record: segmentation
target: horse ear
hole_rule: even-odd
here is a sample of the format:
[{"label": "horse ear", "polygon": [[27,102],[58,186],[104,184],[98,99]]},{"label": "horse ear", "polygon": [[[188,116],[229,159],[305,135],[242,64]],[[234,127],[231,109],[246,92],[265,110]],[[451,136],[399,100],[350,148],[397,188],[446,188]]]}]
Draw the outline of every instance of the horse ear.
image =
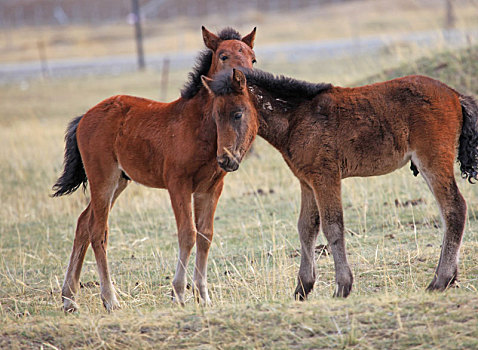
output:
[{"label": "horse ear", "polygon": [[246,78],[243,72],[237,69],[233,69],[232,78],[232,85],[233,89],[237,92],[243,92],[247,89],[246,84]]},{"label": "horse ear", "polygon": [[220,40],[220,38],[214,34],[210,32],[203,26],[202,27],[202,32],[204,44],[210,49],[215,52],[219,44]]},{"label": "horse ear", "polygon": [[206,76],[202,75],[201,76],[201,81],[203,85],[206,89],[210,95],[214,96],[215,95],[210,86],[210,85],[213,81],[214,80]]},{"label": "horse ear", "polygon": [[245,43],[252,49],[254,45],[254,43],[256,32],[256,27],[254,27],[254,29],[248,35],[244,36],[241,40]]}]

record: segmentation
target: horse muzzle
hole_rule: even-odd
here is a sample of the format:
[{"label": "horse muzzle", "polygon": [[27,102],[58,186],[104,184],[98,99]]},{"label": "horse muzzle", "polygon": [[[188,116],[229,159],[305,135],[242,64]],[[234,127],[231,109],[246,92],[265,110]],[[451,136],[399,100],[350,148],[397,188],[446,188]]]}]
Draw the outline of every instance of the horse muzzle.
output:
[{"label": "horse muzzle", "polygon": [[218,164],[223,170],[227,172],[231,172],[236,171],[239,167],[239,162],[235,159],[227,155],[221,155],[223,156],[218,156],[217,159]]}]

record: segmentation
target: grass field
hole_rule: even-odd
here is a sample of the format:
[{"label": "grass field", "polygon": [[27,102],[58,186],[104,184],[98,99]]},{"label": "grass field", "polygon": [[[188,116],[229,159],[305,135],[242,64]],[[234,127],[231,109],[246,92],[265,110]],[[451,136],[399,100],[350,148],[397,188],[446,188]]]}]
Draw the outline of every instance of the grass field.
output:
[{"label": "grass field", "polygon": [[[318,279],[309,301],[300,304],[292,299],[300,258],[296,225],[300,204],[299,186],[278,153],[260,139],[256,141],[255,150],[237,172],[227,176],[225,189],[216,214],[214,239],[209,260],[209,287],[214,305],[206,308],[196,305],[190,290],[185,308],[174,306],[170,300],[171,282],[175,267],[177,250],[176,225],[166,192],[132,184],[119,199],[110,218],[111,235],[108,253],[112,275],[122,304],[121,310],[108,315],[101,305],[95,261],[91,249],[87,255],[81,279],[82,287],[78,298],[79,314],[65,315],[61,310],[60,290],[72,243],[76,219],[87,203],[87,196],[80,192],[66,198],[54,199],[49,197],[51,186],[60,172],[63,153],[63,132],[69,120],[110,95],[125,93],[157,98],[160,77],[148,72],[112,77],[91,77],[12,84],[0,87],[0,197],[0,348],[201,348],[397,348],[478,348],[478,187],[459,180],[459,186],[468,204],[468,219],[461,253],[459,286],[444,293],[425,293],[424,289],[431,280],[438,259],[442,237],[440,218],[433,197],[420,176],[414,178],[408,166],[390,175],[374,178],[344,180],[343,195],[348,253],[355,280],[351,296],[345,300],[333,299],[334,278],[333,261],[326,253],[317,257]],[[443,54],[376,75],[373,79],[383,79],[405,73],[423,72],[438,77],[463,92],[478,94],[478,49],[471,48],[465,51]],[[347,65],[348,75],[332,81],[367,81],[359,65]],[[174,72],[172,82],[177,88],[184,79],[184,72]],[[309,73],[303,68],[296,76],[305,78]],[[327,244],[321,234],[318,244]]]}]

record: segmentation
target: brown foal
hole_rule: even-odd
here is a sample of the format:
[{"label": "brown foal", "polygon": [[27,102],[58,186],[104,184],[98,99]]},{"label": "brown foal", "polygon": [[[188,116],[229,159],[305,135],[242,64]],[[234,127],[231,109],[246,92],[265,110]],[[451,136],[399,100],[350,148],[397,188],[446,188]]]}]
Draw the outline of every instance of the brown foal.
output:
[{"label": "brown foal", "polygon": [[[438,204],[445,230],[440,259],[433,279],[427,290],[444,290],[457,279],[459,252],[465,224],[466,204],[455,182],[454,163],[457,156],[462,176],[470,181],[477,179],[478,157],[478,105],[472,97],[463,95],[439,81],[423,76],[409,76],[385,82],[354,88],[333,87],[329,84],[312,84],[255,70],[237,70],[221,72],[212,79],[202,78],[213,99],[213,110],[218,128],[219,139],[231,129],[240,135],[242,130],[258,128],[258,134],[279,150],[288,165],[301,183],[301,208],[298,226],[301,244],[301,260],[295,297],[304,300],[313,288],[316,278],[314,248],[320,226],[326,237],[333,256],[336,274],[335,296],[347,297],[352,289],[353,276],[346,257],[343,216],[341,200],[341,178],[384,175],[398,169],[410,161],[414,175],[421,173]],[[236,170],[241,160],[231,155],[229,161]],[[230,147],[242,148],[239,143]]]},{"label": "brown foal", "polygon": [[[70,124],[66,133],[65,164],[63,173],[54,186],[54,196],[59,196],[73,192],[82,184],[90,183],[91,201],[79,217],[72,251],[62,290],[63,307],[65,311],[75,311],[78,307],[73,299],[79,288],[79,278],[85,254],[90,243],[94,251],[100,280],[102,302],[108,311],[119,307],[107,264],[108,216],[116,199],[132,180],[150,187],[168,189],[177,224],[179,247],[179,257],[173,283],[173,298],[183,305],[186,282],[186,269],[193,245],[198,244],[194,274],[194,288],[206,304],[210,302],[207,287],[207,257],[213,235],[213,222],[215,209],[223,187],[223,180],[226,173],[217,164],[228,150],[222,139],[217,139],[216,125],[210,115],[210,96],[201,84],[201,75],[211,76],[222,69],[241,66],[251,68],[256,59],[253,49],[255,29],[243,38],[232,28],[227,28],[216,36],[202,27],[203,38],[208,51],[202,52],[188,83],[182,91],[182,97],[170,103],[162,103],[137,97],[120,95],[106,99],[92,108],[84,115],[73,120]],[[244,149],[236,155],[240,160],[249,146],[246,141]]]}]

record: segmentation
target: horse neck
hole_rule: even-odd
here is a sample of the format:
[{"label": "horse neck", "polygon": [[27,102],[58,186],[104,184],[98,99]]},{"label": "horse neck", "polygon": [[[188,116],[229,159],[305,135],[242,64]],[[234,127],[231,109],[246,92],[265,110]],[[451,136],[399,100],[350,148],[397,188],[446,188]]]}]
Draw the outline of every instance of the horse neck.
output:
[{"label": "horse neck", "polygon": [[289,102],[279,98],[272,93],[263,89],[254,86],[249,89],[253,96],[253,101],[258,114],[259,126],[258,135],[262,137],[274,147],[280,151],[285,151],[287,146],[294,113],[293,113],[297,106],[292,106]]},{"label": "horse neck", "polygon": [[197,94],[193,97],[189,99],[182,98],[182,97],[178,100],[179,106],[181,110],[181,114],[185,118],[190,118],[190,125],[197,125],[202,128],[214,129],[214,133],[216,130],[216,128],[213,120],[211,116],[212,106],[212,100],[209,94],[205,88],[201,88]]}]

